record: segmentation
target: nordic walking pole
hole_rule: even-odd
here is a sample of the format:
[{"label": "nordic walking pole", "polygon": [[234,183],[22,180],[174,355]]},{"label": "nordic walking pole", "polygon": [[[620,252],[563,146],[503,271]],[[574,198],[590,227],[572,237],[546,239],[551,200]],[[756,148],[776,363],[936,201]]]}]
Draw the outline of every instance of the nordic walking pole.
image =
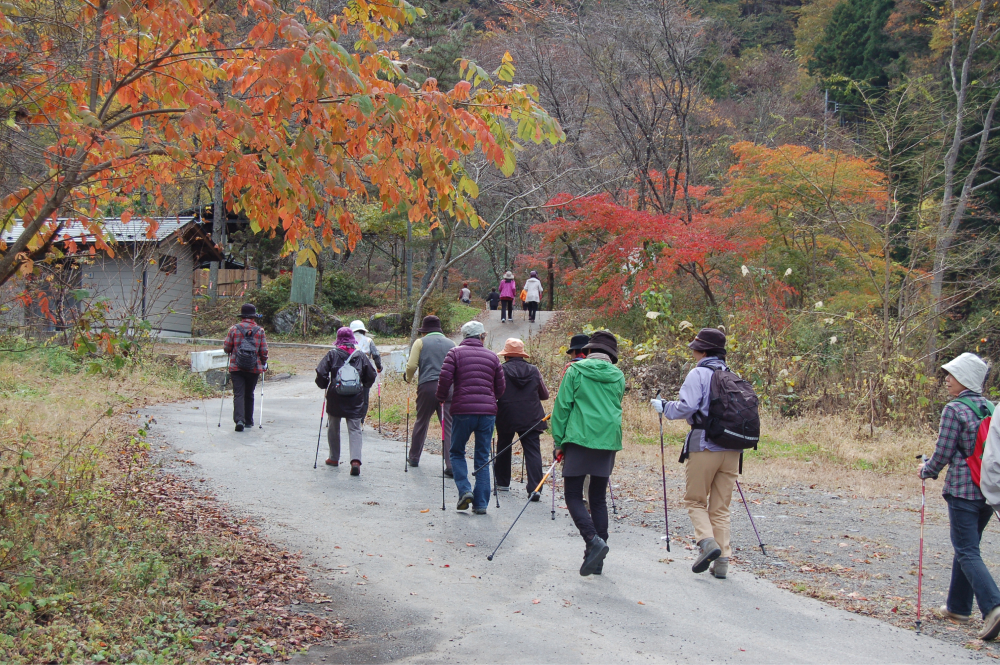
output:
[{"label": "nordic walking pole", "polygon": [[324,397],[321,409],[321,417],[319,426],[319,430],[317,438],[317,443],[316,452],[314,460],[314,469],[316,469],[318,464],[318,455],[323,426],[323,424],[325,413],[325,404],[326,404],[330,380],[331,382],[332,373],[328,375],[328,385],[324,392]]},{"label": "nordic walking pole", "polygon": [[445,511],[445,472],[446,468],[445,457],[445,448],[444,425],[442,420],[441,424],[442,438],[442,451],[441,455],[442,465],[441,479],[442,485],[442,511]]},{"label": "nordic walking pole", "polygon": [[473,471],[472,476],[474,476],[481,470],[494,461],[496,457],[512,447],[516,443],[520,442],[524,435],[534,430],[534,428],[543,422],[548,421],[552,414],[548,414],[533,425],[523,434],[513,441],[501,451],[497,452],[497,454],[492,456],[488,461],[478,468]]},{"label": "nordic walking pole", "polygon": [[227,370],[224,376],[224,380],[222,388],[222,395],[220,405],[220,415],[219,420],[218,427],[221,428],[221,422],[223,414],[224,408],[225,388],[229,380],[229,374],[228,370],[229,364],[229,359],[230,355],[227,353]]},{"label": "nordic walking pole", "polygon": [[759,543],[759,547],[764,555],[767,556],[764,543],[762,541],[751,514],[748,503],[747,503],[741,486],[737,477],[736,481],[736,485],[738,489],[752,526]]},{"label": "nordic walking pole", "polygon": [[534,491],[529,494],[528,500],[505,534],[492,553],[486,558],[490,561],[492,561],[496,553],[528,506],[531,502],[531,496],[534,492],[538,492],[545,483],[557,464],[562,460],[561,454],[558,459],[554,461]]},{"label": "nordic walking pole", "polygon": [[379,375],[378,380],[377,388],[378,410],[378,429],[380,434],[382,434],[381,408],[381,378]]},{"label": "nordic walking pole", "polygon": [[[500,508],[499,498],[495,472],[495,463],[492,467],[493,492],[496,502],[496,507]],[[495,439],[491,439],[491,455],[493,451]]]},{"label": "nordic walking pole", "polygon": [[264,393],[264,389],[265,375],[267,370],[267,366],[265,364],[264,370],[261,374],[261,388],[260,411],[259,419],[258,426],[259,424],[259,429],[263,429],[263,413]]},{"label": "nordic walking pole", "polygon": [[406,426],[406,433],[404,443],[404,472],[408,472],[408,461],[409,431],[410,400],[409,396],[407,399]]},{"label": "nordic walking pole", "polygon": [[613,513],[615,515],[617,515],[617,511],[614,496],[613,490],[611,482],[611,478],[609,477],[608,489],[611,497]]},{"label": "nordic walking pole", "polygon": [[[920,522],[920,533],[918,563],[917,615],[915,625],[917,634],[921,634],[922,617],[921,613],[922,609],[922,568],[924,537],[925,505],[925,500],[926,488],[925,479],[921,477],[921,499]],[[919,455],[916,457],[926,464],[929,458],[925,455]]]},{"label": "nordic walking pole", "polygon": [[520,482],[524,482],[525,459],[524,451],[522,444],[522,454],[521,452],[522,462],[521,475]]},{"label": "nordic walking pole", "polygon": [[[665,473],[665,455],[663,427],[662,399],[661,402],[661,407],[659,411],[659,424],[661,452],[661,471],[665,521],[665,536],[667,551],[670,552],[669,520],[668,515],[668,504],[666,488]],[[659,398],[660,390],[656,392],[656,398]]]},{"label": "nordic walking pole", "polygon": [[551,519],[555,521],[555,496],[556,488],[555,473],[552,474],[551,501]]}]

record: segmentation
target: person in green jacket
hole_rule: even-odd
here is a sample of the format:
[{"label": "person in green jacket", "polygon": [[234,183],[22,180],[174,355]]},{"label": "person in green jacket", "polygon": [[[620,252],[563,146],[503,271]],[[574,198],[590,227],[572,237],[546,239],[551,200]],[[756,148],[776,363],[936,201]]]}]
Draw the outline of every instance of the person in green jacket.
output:
[{"label": "person in green jacket", "polygon": [[[609,550],[607,543],[609,523],[606,494],[617,451],[622,450],[622,403],[625,387],[624,375],[615,365],[618,359],[617,339],[609,331],[597,331],[584,348],[590,351],[587,359],[572,364],[567,368],[554,404],[551,421],[556,461],[563,460],[564,491],[567,507],[586,544],[583,563],[580,569],[580,575],[602,574],[604,560]],[[589,513],[583,499],[583,488],[586,475],[591,477],[589,488]]]}]

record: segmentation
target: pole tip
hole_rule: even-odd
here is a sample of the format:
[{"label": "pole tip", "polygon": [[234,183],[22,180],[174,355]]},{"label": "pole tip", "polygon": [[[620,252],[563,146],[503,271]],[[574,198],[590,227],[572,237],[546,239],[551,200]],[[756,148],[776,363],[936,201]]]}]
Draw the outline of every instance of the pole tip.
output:
[{"label": "pole tip", "polygon": [[493,559],[493,555],[491,554],[492,555],[488,555],[487,559],[490,561],[494,560]]}]

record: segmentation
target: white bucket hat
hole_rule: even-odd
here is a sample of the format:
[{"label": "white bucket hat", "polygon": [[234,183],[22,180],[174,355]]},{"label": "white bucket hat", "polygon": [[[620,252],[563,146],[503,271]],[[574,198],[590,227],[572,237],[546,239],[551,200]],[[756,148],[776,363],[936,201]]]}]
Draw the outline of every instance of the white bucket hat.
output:
[{"label": "white bucket hat", "polygon": [[978,356],[972,353],[967,352],[960,355],[951,361],[940,367],[950,374],[964,387],[975,392],[982,392],[984,382],[989,370],[988,364]]},{"label": "white bucket hat", "polygon": [[461,331],[463,338],[476,337],[482,335],[485,331],[484,325],[478,321],[471,321],[466,323],[461,327]]},{"label": "white bucket hat", "polygon": [[349,327],[353,331],[351,332],[356,332],[360,331],[366,333],[367,331],[365,324],[360,320],[355,320],[350,323]]}]

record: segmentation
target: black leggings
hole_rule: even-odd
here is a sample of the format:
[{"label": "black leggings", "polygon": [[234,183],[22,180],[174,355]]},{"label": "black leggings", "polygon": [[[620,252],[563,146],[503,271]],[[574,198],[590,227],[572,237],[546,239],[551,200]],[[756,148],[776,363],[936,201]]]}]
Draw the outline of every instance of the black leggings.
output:
[{"label": "black leggings", "polygon": [[511,320],[513,317],[513,300],[506,300],[502,299],[500,302],[501,310],[501,318],[504,319]]},{"label": "black leggings", "polygon": [[589,514],[583,499],[583,487],[586,476],[564,477],[564,490],[567,507],[583,539],[589,543],[596,534],[606,541],[609,537],[608,530],[609,519],[606,498],[606,492],[608,485],[609,477],[590,476],[589,497],[590,510]]}]

